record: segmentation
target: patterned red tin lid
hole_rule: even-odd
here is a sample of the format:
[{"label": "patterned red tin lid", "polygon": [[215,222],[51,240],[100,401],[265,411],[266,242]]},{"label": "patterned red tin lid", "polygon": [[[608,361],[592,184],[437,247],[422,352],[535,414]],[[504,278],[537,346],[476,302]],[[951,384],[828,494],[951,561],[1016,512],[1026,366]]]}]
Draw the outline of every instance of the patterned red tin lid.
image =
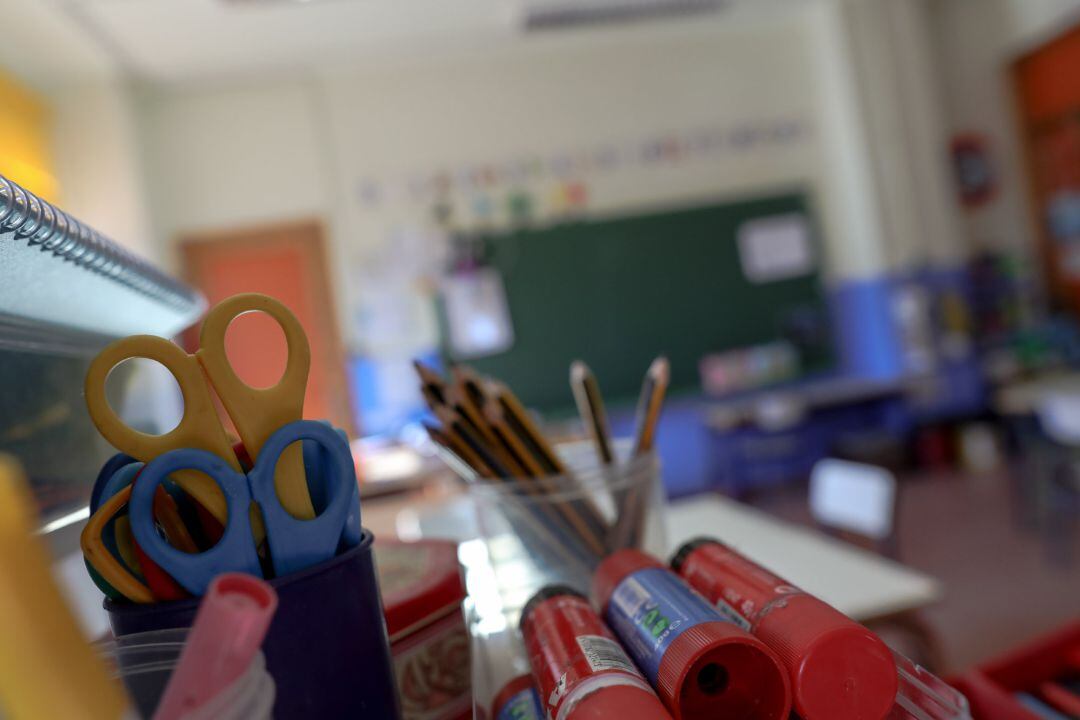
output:
[{"label": "patterned red tin lid", "polygon": [[375,556],[388,631],[391,641],[420,629],[457,608],[465,597],[466,593],[457,556],[457,544],[451,541],[439,540],[425,540],[414,542],[404,542],[396,540],[377,540],[374,545]]}]

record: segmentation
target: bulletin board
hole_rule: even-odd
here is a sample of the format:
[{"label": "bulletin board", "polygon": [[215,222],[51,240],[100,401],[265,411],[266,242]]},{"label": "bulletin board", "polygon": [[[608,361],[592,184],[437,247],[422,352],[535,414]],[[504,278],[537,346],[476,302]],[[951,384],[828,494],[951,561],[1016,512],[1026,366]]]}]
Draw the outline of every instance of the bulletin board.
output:
[{"label": "bulletin board", "polygon": [[[610,405],[634,402],[648,364],[661,353],[671,360],[673,394],[699,391],[698,362],[703,355],[789,336],[792,325],[812,315],[828,324],[821,274],[822,250],[805,192],[717,202],[702,206],[580,221],[486,236],[487,261],[502,274],[515,340],[507,352],[465,360],[478,371],[505,380],[528,406],[557,413],[574,407],[568,382],[569,364],[580,357],[591,366]],[[739,235],[748,222],[779,217],[803,217],[813,255],[813,264],[791,277],[747,276]],[[831,341],[803,350],[804,370],[825,370],[833,365]],[[443,348],[444,355],[453,362],[448,346]]]}]

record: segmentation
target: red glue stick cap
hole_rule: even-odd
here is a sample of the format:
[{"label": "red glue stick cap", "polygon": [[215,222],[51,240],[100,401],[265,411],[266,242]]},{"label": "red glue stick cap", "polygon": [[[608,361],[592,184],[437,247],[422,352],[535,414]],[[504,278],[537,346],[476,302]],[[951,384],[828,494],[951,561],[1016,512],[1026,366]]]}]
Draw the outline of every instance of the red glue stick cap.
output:
[{"label": "red glue stick cap", "polygon": [[641,688],[629,685],[606,687],[603,692],[594,693],[583,698],[569,714],[566,720],[673,720],[671,716],[656,695]]},{"label": "red glue stick cap", "polygon": [[799,595],[787,599],[787,607],[766,614],[754,629],[756,635],[772,648],[790,670],[795,710],[806,720],[883,720],[893,707],[898,689],[898,673],[890,650],[876,635],[822,601],[808,595]]}]

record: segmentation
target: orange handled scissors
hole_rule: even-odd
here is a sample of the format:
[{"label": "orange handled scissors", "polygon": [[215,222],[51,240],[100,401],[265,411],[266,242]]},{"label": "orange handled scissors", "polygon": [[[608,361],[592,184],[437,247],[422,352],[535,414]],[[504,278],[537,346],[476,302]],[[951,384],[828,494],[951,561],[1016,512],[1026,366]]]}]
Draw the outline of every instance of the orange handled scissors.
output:
[{"label": "orange handled scissors", "polygon": [[[218,396],[253,461],[266,441],[278,428],[302,418],[304,394],[310,366],[310,349],[306,335],[296,317],[281,302],[256,292],[232,296],[209,310],[200,334],[200,349],[192,355],[166,339],[147,335],[130,336],[110,344],[92,361],[85,380],[85,394],[89,414],[102,435],[117,449],[145,463],[174,449],[189,448],[204,450],[220,457],[238,472],[242,471],[212,399],[212,391]],[[123,422],[109,405],[105,391],[107,376],[118,364],[133,357],[158,361],[173,374],[184,399],[184,414],[176,428],[162,435],[151,435],[135,430]],[[254,388],[241,381],[230,364],[225,351],[225,334],[231,322],[241,314],[260,311],[272,317],[283,330],[287,346],[287,365],[279,382],[270,388]],[[273,479],[282,506],[294,517],[308,520],[315,516],[304,473],[301,448],[298,442],[282,454]],[[199,472],[181,470],[174,473],[174,480],[223,524],[228,520],[227,502],[217,483]],[[264,531],[260,523],[254,528],[256,539],[261,541]]]}]

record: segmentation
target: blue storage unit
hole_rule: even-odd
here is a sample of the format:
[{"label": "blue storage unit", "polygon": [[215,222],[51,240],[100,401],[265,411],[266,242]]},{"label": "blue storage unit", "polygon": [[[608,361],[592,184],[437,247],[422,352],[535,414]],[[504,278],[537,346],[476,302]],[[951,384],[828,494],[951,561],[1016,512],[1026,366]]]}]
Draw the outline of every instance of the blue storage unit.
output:
[{"label": "blue storage unit", "polygon": [[752,426],[743,426],[728,430],[709,430],[712,438],[709,461],[712,477],[711,488],[737,496],[756,489],[780,485],[806,478],[816,462],[830,455],[839,440],[863,432],[881,430],[903,435],[907,428],[903,395],[895,393],[809,409],[803,421],[789,428],[772,431]]}]

